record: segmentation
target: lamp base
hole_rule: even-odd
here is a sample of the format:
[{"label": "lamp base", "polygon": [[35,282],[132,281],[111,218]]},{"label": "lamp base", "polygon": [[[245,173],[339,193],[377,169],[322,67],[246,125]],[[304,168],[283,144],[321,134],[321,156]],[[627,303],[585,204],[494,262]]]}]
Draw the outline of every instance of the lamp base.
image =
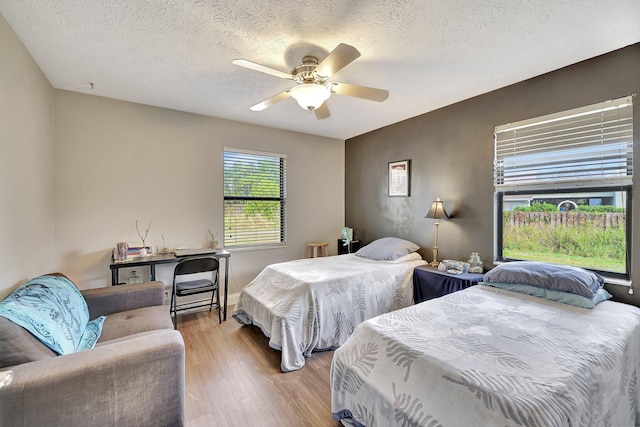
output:
[{"label": "lamp base", "polygon": [[438,259],[438,255],[437,236],[438,238],[437,231],[437,225],[436,227],[436,231],[435,244],[433,247],[433,256],[432,261],[428,264],[432,267],[438,267],[439,263]]}]

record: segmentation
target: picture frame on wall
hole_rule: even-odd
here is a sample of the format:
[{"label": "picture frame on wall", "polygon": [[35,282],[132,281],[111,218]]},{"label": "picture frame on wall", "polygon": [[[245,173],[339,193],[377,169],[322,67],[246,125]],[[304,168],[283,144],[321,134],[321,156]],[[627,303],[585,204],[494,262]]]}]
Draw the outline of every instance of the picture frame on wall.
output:
[{"label": "picture frame on wall", "polygon": [[388,162],[388,193],[389,197],[410,197],[410,172],[411,160],[401,160],[401,161]]}]

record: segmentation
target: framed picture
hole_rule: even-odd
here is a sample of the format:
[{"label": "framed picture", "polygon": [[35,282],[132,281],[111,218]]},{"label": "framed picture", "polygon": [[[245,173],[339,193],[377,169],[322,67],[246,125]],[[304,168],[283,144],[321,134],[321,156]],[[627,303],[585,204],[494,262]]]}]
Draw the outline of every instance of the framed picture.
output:
[{"label": "framed picture", "polygon": [[410,160],[401,160],[403,161],[388,162],[388,193],[389,197],[410,197]]}]

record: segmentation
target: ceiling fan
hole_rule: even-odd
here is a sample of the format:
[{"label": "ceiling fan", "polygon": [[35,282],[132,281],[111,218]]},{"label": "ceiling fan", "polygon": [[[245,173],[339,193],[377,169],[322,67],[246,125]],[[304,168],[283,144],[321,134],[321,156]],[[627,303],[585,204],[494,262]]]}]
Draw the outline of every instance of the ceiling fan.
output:
[{"label": "ceiling fan", "polygon": [[388,91],[380,89],[328,81],[331,76],[352,62],[360,56],[360,52],[352,46],[341,43],[324,59],[320,63],[315,56],[304,56],[301,64],[293,68],[289,73],[278,70],[243,59],[232,60],[233,64],[295,82],[296,86],[286,91],[282,92],[251,107],[252,111],[261,111],[282,100],[293,97],[303,109],[313,111],[318,119],[324,119],[329,117],[330,113],[325,101],[334,93],[341,95],[351,96],[374,101],[381,102],[388,98]]}]

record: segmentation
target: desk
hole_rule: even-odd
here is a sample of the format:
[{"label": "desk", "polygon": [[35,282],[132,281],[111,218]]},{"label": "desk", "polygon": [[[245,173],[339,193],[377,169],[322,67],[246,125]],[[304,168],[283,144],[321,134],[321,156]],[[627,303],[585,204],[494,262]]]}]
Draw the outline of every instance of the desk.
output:
[{"label": "desk", "polygon": [[414,303],[418,303],[464,289],[471,286],[475,285],[483,280],[483,274],[478,273],[452,274],[443,271],[439,271],[437,268],[426,266],[419,266],[414,269],[413,283],[414,297]]},{"label": "desk", "polygon": [[[112,277],[112,285],[118,285],[118,273],[120,268],[128,268],[140,266],[149,266],[150,270],[150,280],[156,281],[156,273],[155,266],[158,264],[177,263],[181,258],[172,253],[168,254],[152,255],[144,257],[133,257],[126,260],[118,261],[112,261],[110,266]],[[224,278],[223,320],[227,320],[227,306],[228,284],[228,275],[230,256],[231,254],[225,250],[220,250],[215,253],[207,253],[200,255],[213,257],[219,260],[224,258],[225,262]],[[195,254],[191,256],[199,256]]]}]

